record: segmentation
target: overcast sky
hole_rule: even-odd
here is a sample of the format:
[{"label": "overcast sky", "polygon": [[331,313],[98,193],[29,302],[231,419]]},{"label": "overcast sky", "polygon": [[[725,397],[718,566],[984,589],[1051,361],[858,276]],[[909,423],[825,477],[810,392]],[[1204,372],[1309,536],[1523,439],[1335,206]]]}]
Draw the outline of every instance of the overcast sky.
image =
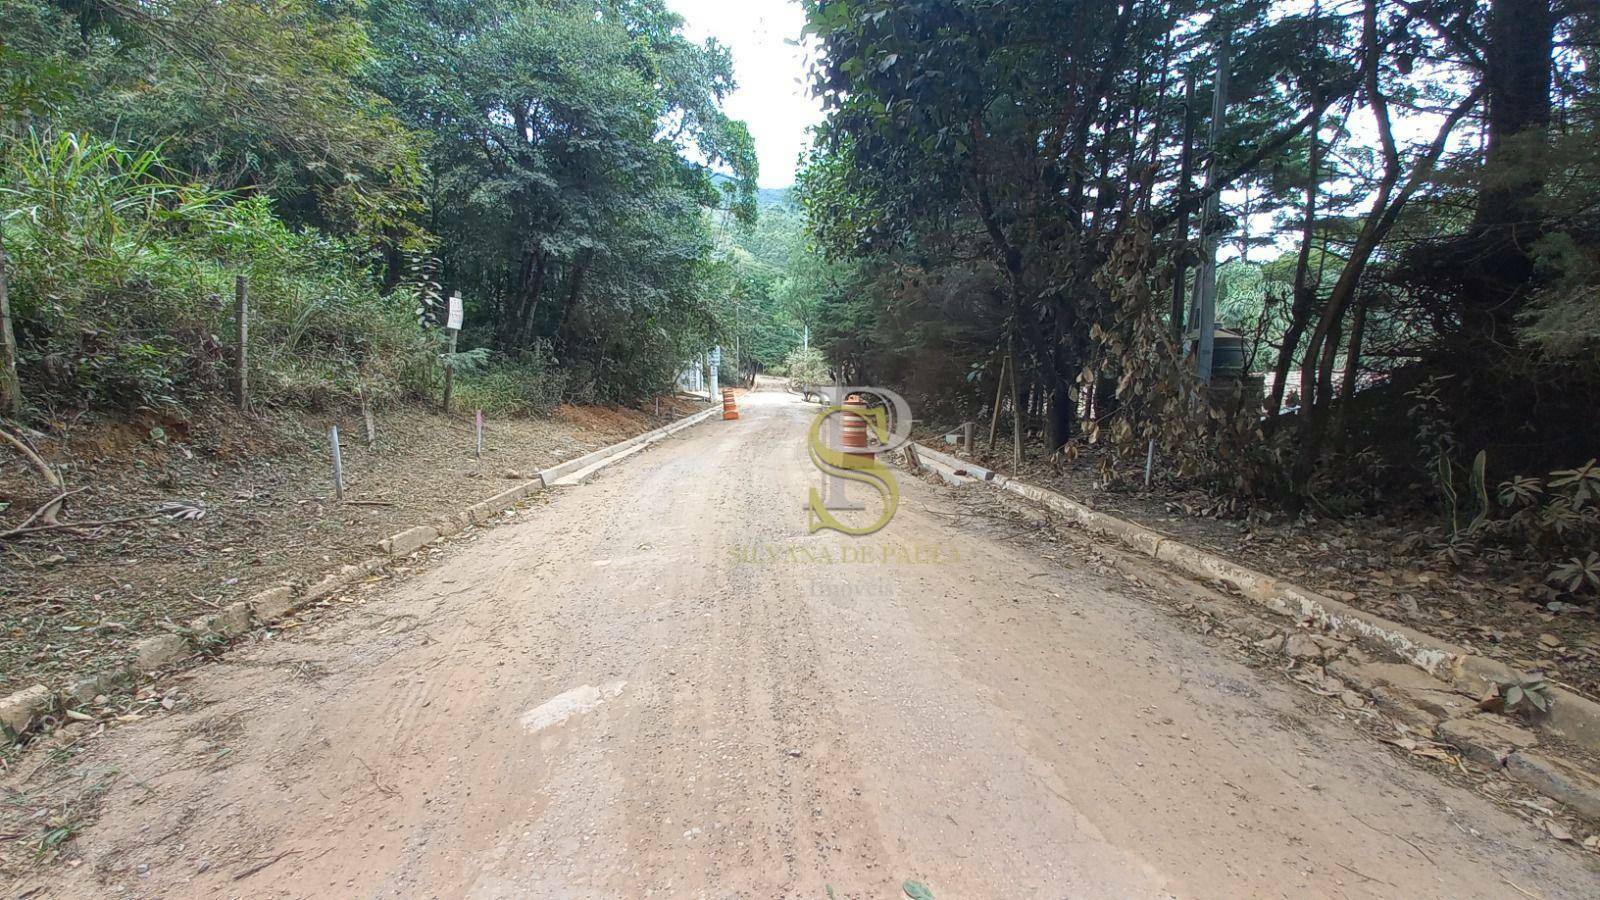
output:
[{"label": "overcast sky", "polygon": [[786,43],[798,39],[805,18],[798,2],[783,0],[668,0],[668,5],[686,19],[684,31],[692,40],[714,37],[731,49],[739,88],[724,105],[729,116],[747,122],[754,138],[760,165],[761,187],[787,187],[793,185],[798,157],[806,143],[806,129],[821,120],[820,107],[800,82],[806,66],[803,48]]}]

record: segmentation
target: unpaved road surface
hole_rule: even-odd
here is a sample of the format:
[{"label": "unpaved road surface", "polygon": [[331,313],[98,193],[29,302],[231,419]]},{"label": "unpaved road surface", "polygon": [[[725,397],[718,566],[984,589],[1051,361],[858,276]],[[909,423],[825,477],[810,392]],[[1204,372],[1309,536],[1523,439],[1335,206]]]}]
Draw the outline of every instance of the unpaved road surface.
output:
[{"label": "unpaved road surface", "polygon": [[182,683],[187,701],[170,714],[118,729],[99,741],[82,768],[118,771],[99,818],[78,837],[84,864],[51,876],[49,893],[62,896],[607,898],[684,897],[895,897],[914,878],[940,898],[1105,897],[1595,897],[1597,870],[1480,798],[1398,760],[1344,722],[1306,712],[1307,697],[1255,671],[1070,558],[1053,561],[981,529],[952,527],[955,494],[903,477],[904,501],[890,526],[868,539],[805,531],[805,492],[818,479],[802,439],[811,408],[780,392],[745,396],[742,421],[704,423],[548,499],[348,613],[232,652]]}]

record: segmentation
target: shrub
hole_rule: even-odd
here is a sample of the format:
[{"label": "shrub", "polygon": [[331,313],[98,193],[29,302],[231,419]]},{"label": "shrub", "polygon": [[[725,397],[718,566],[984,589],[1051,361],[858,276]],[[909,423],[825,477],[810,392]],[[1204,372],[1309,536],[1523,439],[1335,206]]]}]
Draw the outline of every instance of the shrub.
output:
[{"label": "shrub", "polygon": [[1477,545],[1512,549],[1546,565],[1549,594],[1577,596],[1600,594],[1600,462],[1592,460],[1573,469],[1553,472],[1545,479],[1520,475],[1498,485],[1498,501],[1506,514],[1500,518],[1478,517],[1462,535]]},{"label": "shrub", "polygon": [[96,138],[70,134],[47,137],[32,134],[11,146],[0,187],[0,228],[13,261],[11,291],[25,387],[31,399],[79,405],[182,407],[222,388],[228,375],[235,275],[249,276],[252,383],[258,400],[315,403],[377,384],[395,384],[402,370],[426,352],[405,291],[382,297],[358,250],[317,231],[287,228],[264,196],[241,198],[180,180],[167,171],[155,151],[134,152]]},{"label": "shrub", "polygon": [[541,345],[533,349],[521,351],[512,355],[484,354],[476,360],[462,360],[469,354],[458,354],[457,372],[453,397],[462,409],[482,409],[486,414],[501,417],[517,415],[547,415],[561,402],[567,383],[564,373],[557,368],[547,347]]},{"label": "shrub", "polygon": [[789,354],[786,364],[790,379],[795,388],[803,390],[829,382],[829,375],[826,361],[821,351],[814,348],[808,349],[796,349]]}]

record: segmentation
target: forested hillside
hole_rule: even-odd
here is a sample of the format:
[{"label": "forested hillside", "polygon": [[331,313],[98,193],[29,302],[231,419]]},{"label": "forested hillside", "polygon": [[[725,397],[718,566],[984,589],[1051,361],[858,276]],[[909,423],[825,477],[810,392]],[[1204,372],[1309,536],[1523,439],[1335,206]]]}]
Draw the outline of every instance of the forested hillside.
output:
[{"label": "forested hillside", "polygon": [[[808,0],[809,29],[819,47],[812,79],[829,112],[799,189],[814,234],[833,262],[823,343],[854,382],[900,386],[928,416],[947,422],[991,416],[997,398],[1016,427],[1016,456],[1094,454],[1105,479],[1134,477],[1154,458],[1157,477],[1318,515],[1422,509],[1444,523],[1437,533],[1452,548],[1508,546],[1545,556],[1561,589],[1600,589],[1600,472],[1592,461],[1600,452],[1600,182],[1597,6],[1560,0],[1358,0],[1302,3],[1093,0],[1089,2]],[[1216,320],[1240,339],[1200,329],[1213,282]],[[1196,356],[1214,352],[1217,367],[1209,381]]]},{"label": "forested hillside", "polygon": [[444,297],[459,291],[467,310],[455,366],[485,405],[540,410],[559,400],[629,400],[667,389],[682,367],[730,334],[728,279],[718,230],[754,223],[756,160],[747,129],[720,110],[734,79],[725,47],[689,41],[661,0],[412,0],[247,2],[3,0],[0,13],[0,212],[20,373],[19,416],[46,416],[82,408],[179,410],[215,398],[231,376],[235,276],[248,276],[252,400],[256,405],[415,395],[439,376]]},{"label": "forested hillside", "polygon": [[789,353],[803,342],[805,302],[791,273],[810,253],[802,214],[788,189],[761,189],[757,198],[757,217],[753,222],[724,215],[719,218],[716,233],[715,270],[719,281],[710,293],[720,298],[716,317],[724,324],[724,353],[738,358],[743,372],[783,370]]}]

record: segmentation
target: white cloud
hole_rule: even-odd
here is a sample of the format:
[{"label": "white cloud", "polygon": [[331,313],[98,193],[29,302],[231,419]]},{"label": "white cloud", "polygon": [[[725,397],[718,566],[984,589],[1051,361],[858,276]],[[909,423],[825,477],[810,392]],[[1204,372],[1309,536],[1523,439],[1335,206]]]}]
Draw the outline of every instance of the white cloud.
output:
[{"label": "white cloud", "polygon": [[819,102],[810,96],[805,84],[806,56],[804,49],[791,43],[798,40],[805,20],[800,4],[786,0],[667,0],[668,6],[685,19],[684,33],[696,41],[712,36],[731,49],[739,89],[726,100],[725,112],[749,124],[760,161],[760,184],[764,187],[786,187],[793,184],[797,161],[807,141],[806,129],[822,119]]}]

